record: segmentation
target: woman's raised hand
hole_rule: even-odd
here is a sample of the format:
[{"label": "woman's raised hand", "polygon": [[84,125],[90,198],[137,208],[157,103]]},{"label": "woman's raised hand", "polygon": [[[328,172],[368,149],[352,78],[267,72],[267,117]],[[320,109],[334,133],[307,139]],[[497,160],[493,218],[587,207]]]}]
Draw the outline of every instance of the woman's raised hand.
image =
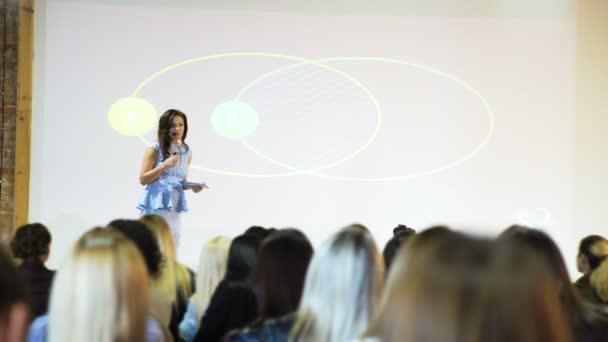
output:
[{"label": "woman's raised hand", "polygon": [[162,164],[164,169],[177,165],[178,161],[179,163],[180,156],[176,155],[172,155],[172,156],[166,159]]}]

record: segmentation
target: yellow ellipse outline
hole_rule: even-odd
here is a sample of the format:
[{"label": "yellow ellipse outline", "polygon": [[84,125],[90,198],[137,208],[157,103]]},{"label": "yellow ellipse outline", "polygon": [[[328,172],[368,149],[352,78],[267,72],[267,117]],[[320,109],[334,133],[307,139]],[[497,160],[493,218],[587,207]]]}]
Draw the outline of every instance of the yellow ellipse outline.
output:
[{"label": "yellow ellipse outline", "polygon": [[[313,169],[271,174],[261,174],[236,172],[207,168],[193,164],[189,167],[206,172],[230,176],[253,177],[260,178],[293,176],[295,175],[306,174],[323,169],[332,167],[351,159],[364,150],[375,140],[382,124],[382,111],[376,98],[367,87],[350,75],[340,70],[316,61],[294,56],[270,53],[252,52],[236,52],[234,53],[226,53],[202,56],[179,62],[164,68],[145,79],[135,90],[132,94],[135,98],[144,86],[156,78],[167,72],[182,66],[189,64],[206,60],[229,57],[256,56],[279,58],[301,62],[316,65],[331,71],[347,79],[352,82],[365,92],[372,101],[376,110],[376,125],[368,141],[361,146],[356,150],[343,158]],[[140,134],[138,137],[146,144],[151,143]]]}]

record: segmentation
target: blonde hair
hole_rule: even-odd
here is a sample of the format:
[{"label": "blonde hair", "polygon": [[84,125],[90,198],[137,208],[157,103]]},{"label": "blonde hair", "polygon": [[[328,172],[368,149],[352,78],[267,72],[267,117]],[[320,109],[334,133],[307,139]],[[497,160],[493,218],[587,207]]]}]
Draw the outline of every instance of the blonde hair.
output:
[{"label": "blonde hair", "polygon": [[301,301],[296,320],[288,341],[297,342],[311,341],[318,342],[341,342],[355,339],[363,332],[374,314],[379,292],[383,281],[384,263],[373,239],[366,228],[353,225],[341,230],[325,241],[315,253],[308,269]]},{"label": "blonde hair", "polygon": [[590,278],[591,286],[603,302],[608,304],[608,256],[603,261],[591,275]]},{"label": "blonde hair", "polygon": [[165,262],[157,279],[153,280],[154,287],[159,289],[166,294],[171,301],[175,303],[178,294],[184,298],[188,298],[192,292],[190,281],[190,275],[186,267],[179,263],[177,260],[173,236],[170,227],[164,218],[158,215],[150,214],[140,217],[140,222],[144,223],[148,229],[152,232],[157,239],[161,253],[164,256]]},{"label": "blonde hair", "polygon": [[82,236],[76,243],[67,259],[57,273],[54,280],[50,301],[48,336],[50,342],[95,341],[105,342],[128,341],[144,341],[148,314],[148,274],[144,261],[137,248],[119,232],[110,229],[94,228]]},{"label": "blonde hair", "polygon": [[[602,262],[602,258],[604,261],[607,256],[608,258],[608,240],[598,240],[593,243],[589,248],[588,253],[588,258],[598,260],[595,262],[599,262],[599,264],[597,265],[591,265],[593,269],[593,266],[599,267],[600,266]],[[590,263],[592,263],[590,259]]]},{"label": "blonde hair", "polygon": [[207,242],[202,248],[200,253],[198,274],[196,284],[196,291],[193,297],[193,301],[196,308],[196,315],[197,327],[219,282],[224,278],[227,267],[228,252],[231,244],[231,239],[224,236],[218,236]]}]

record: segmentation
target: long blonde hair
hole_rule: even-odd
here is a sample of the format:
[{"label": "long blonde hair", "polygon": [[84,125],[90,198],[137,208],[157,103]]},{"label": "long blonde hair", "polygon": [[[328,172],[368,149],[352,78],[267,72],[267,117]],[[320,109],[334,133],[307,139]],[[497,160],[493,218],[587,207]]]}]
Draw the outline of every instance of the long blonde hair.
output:
[{"label": "long blonde hair", "polygon": [[231,239],[224,236],[218,236],[207,242],[203,247],[200,253],[198,274],[196,284],[196,291],[193,296],[193,300],[196,310],[196,316],[197,326],[200,321],[219,282],[224,278],[227,267],[228,252],[231,244]]},{"label": "long blonde hair", "polygon": [[50,342],[95,341],[103,342],[144,341],[148,314],[148,273],[143,259],[136,247],[120,233],[110,229],[94,228],[82,236],[76,243],[68,257],[55,276],[50,301],[48,336]]},{"label": "long blonde hair", "polygon": [[323,243],[314,255],[308,269],[301,301],[294,326],[290,334],[289,342],[341,342],[355,339],[363,332],[374,314],[377,301],[383,280],[384,264],[375,242],[367,229],[359,225],[352,225],[341,230]]},{"label": "long blonde hair", "polygon": [[177,260],[174,242],[172,233],[168,224],[164,218],[158,215],[148,214],[141,217],[140,221],[144,223],[157,239],[161,252],[164,256],[165,262],[158,278],[154,282],[155,287],[166,293],[173,303],[175,302],[178,294],[184,298],[188,298],[192,292],[190,281],[190,275],[186,267],[179,263]]}]

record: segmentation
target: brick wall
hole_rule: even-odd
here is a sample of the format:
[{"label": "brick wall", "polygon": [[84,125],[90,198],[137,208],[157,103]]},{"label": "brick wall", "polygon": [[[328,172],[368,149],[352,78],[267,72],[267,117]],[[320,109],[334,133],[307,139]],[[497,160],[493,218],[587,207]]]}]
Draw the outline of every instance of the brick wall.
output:
[{"label": "brick wall", "polygon": [[1,150],[0,167],[0,242],[5,242],[12,236],[13,224],[15,156],[16,136],[16,119],[17,89],[18,43],[19,0],[0,0],[0,7],[0,123],[0,146]]}]

